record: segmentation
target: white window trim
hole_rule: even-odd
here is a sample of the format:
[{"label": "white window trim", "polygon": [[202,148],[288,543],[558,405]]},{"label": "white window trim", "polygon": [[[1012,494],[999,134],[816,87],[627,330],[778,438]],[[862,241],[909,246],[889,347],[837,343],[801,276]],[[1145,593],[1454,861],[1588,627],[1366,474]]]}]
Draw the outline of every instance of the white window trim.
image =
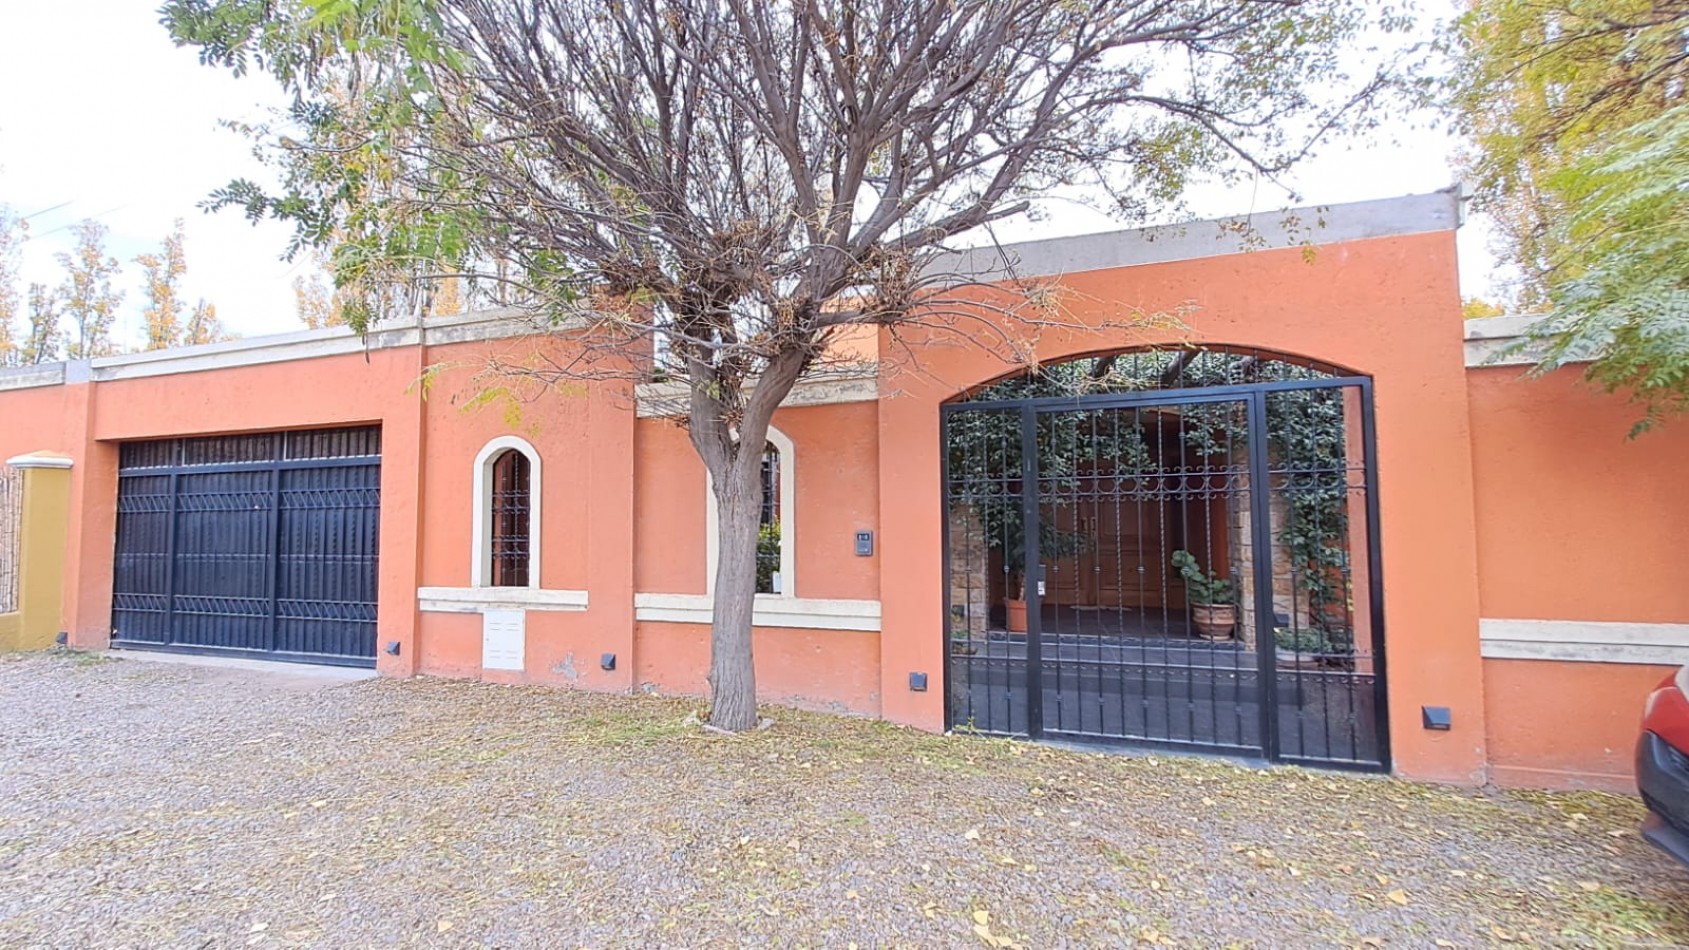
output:
[{"label": "white window trim", "polygon": [[[781,550],[780,568],[781,590],[778,594],[758,594],[758,598],[769,597],[787,599],[796,598],[796,574],[795,569],[796,529],[795,450],[792,439],[770,425],[766,440],[774,446],[780,456],[779,471]],[[706,591],[713,595],[716,580],[719,542],[719,514],[713,490],[713,479],[706,470],[706,552],[707,562]]]},{"label": "white window trim", "polygon": [[473,545],[470,586],[476,588],[490,587],[492,550],[491,494],[493,485],[492,468],[495,459],[505,450],[514,449],[526,456],[530,465],[530,487],[528,588],[539,588],[541,575],[541,501],[542,473],[540,456],[532,444],[517,436],[507,435],[493,439],[480,450],[474,464],[472,532]]}]

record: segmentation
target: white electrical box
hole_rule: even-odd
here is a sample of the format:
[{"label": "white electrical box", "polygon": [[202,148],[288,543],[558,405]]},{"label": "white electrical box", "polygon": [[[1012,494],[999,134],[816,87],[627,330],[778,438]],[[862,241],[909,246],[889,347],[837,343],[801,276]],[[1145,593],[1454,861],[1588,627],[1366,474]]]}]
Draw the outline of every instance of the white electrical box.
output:
[{"label": "white electrical box", "polygon": [[483,650],[482,665],[484,669],[509,670],[524,670],[525,648],[525,610],[486,610],[483,614]]}]

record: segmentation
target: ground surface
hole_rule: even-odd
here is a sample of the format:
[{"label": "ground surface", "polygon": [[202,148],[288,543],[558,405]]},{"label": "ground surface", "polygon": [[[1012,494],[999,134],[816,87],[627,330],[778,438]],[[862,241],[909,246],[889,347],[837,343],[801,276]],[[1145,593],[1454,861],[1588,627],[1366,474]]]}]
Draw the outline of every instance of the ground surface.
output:
[{"label": "ground surface", "polygon": [[776,711],[774,728],[746,738],[708,735],[686,720],[697,703],[423,680],[338,682],[120,660],[38,656],[0,659],[0,946],[488,945],[493,946],[901,945],[1476,946],[1495,944],[1689,944],[1689,877],[1635,838],[1639,806],[1623,797],[1466,792],[1284,769],[1261,772],[1203,760],[1100,755],[973,738],[932,737],[879,724]]}]

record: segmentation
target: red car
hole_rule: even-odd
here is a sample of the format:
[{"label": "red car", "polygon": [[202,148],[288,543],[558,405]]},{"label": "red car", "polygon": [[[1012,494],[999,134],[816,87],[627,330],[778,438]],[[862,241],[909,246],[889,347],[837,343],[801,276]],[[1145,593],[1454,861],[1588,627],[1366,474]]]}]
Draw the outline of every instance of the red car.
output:
[{"label": "red car", "polygon": [[1683,863],[1689,866],[1689,665],[1665,681],[1648,697],[1637,752],[1636,777],[1640,793],[1650,813],[1642,828],[1643,837]]}]

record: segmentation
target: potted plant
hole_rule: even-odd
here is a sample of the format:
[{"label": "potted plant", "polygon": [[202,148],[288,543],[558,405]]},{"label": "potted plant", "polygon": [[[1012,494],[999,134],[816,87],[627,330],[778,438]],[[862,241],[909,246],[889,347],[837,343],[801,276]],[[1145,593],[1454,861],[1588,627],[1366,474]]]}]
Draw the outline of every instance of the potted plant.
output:
[{"label": "potted plant", "polygon": [[[1025,527],[1018,504],[982,507],[982,514],[988,533],[987,545],[1001,551],[1005,576],[1003,603],[1005,610],[1005,627],[1009,632],[1024,633],[1028,630],[1027,618],[1028,604],[1026,593],[1029,582],[1025,546]],[[1053,523],[1055,516],[1039,521],[1039,554],[1048,562],[1074,556],[1088,550],[1089,538],[1080,532],[1062,530]]]},{"label": "potted plant", "polygon": [[1172,563],[1185,581],[1187,602],[1193,623],[1203,638],[1215,641],[1229,639],[1237,621],[1237,609],[1233,582],[1210,571],[1204,571],[1195,557],[1189,551],[1179,550],[1172,554]]},{"label": "potted plant", "polygon": [[1331,645],[1325,634],[1320,630],[1308,628],[1276,627],[1274,631],[1275,655],[1276,663],[1280,668],[1293,669],[1305,669],[1317,667],[1325,655],[1330,652]]}]

